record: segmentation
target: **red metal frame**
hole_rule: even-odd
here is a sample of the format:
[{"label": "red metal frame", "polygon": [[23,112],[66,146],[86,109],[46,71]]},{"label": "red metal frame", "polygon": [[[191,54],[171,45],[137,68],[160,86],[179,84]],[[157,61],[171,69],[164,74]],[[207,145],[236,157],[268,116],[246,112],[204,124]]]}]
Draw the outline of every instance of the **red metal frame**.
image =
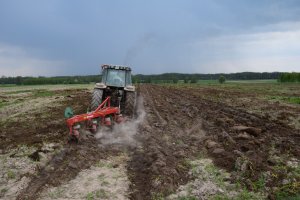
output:
[{"label": "red metal frame", "polygon": [[[66,120],[69,131],[70,136],[74,136],[77,138],[79,137],[79,133],[78,129],[74,128],[74,125],[80,124],[82,122],[86,122],[85,124],[85,128],[90,130],[95,131],[99,125],[104,125],[108,126],[112,124],[107,122],[109,121],[105,121],[106,116],[111,117],[109,116],[113,116],[113,119],[110,119],[115,121],[118,123],[122,121],[121,119],[120,110],[118,107],[110,107],[110,97],[107,97],[98,107],[96,110],[90,113],[78,115],[75,116]],[[92,120],[98,118],[99,122],[100,123],[94,124]]]}]

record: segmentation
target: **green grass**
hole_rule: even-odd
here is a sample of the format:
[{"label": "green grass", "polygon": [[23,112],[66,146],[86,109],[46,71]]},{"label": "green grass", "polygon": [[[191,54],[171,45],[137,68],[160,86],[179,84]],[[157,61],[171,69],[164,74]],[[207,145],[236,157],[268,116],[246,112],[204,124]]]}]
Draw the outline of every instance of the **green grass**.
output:
[{"label": "green grass", "polygon": [[254,190],[255,191],[259,192],[260,191],[264,190],[266,184],[265,177],[263,176],[261,176],[258,180],[252,183]]},{"label": "green grass", "polygon": [[32,92],[36,90],[56,90],[75,89],[92,89],[94,86],[93,82],[92,84],[72,84],[68,85],[68,84],[46,85],[20,85],[22,86],[16,85],[11,85],[7,86],[3,85],[0,84],[0,92],[5,92],[3,93],[18,91],[22,91],[31,90]]},{"label": "green grass", "polygon": [[8,180],[9,179],[15,179],[16,177],[15,171],[14,173],[12,170],[9,170],[7,173]]},{"label": "green grass", "polygon": [[218,80],[198,80],[196,84],[205,84],[203,85],[208,84],[208,85],[211,84],[219,84]]},{"label": "green grass", "polygon": [[55,95],[56,94],[52,91],[48,90],[37,90],[36,92],[35,90],[33,96],[36,97],[47,97]]},{"label": "green grass", "polygon": [[217,168],[213,165],[215,164],[207,164],[209,165],[205,166],[205,170],[211,175],[215,183],[217,183],[217,185],[223,188],[225,187],[224,181],[225,177],[220,171],[221,170]]},{"label": "green grass", "polygon": [[[277,79],[264,79],[260,80],[226,80],[224,84],[265,84],[263,83],[275,84],[273,83],[279,84],[277,81]],[[184,83],[184,81],[183,80],[179,80],[178,83],[169,83],[165,82],[164,84],[163,80],[161,83],[159,82],[153,84],[162,84],[167,85],[165,84],[176,85],[209,85],[213,84],[214,85],[220,85],[219,80],[204,80],[199,79],[196,83]]]},{"label": "green grass", "polygon": [[51,199],[55,199],[63,197],[61,196],[66,192],[64,190],[60,188],[56,188],[53,192],[51,192],[48,194]]},{"label": "green grass", "polygon": [[[299,104],[300,92],[300,84],[298,83],[283,84],[279,83],[275,80],[251,80],[231,81],[227,81],[223,84],[218,83],[216,80],[199,80],[199,82],[195,84],[186,84],[182,83],[174,84],[170,83],[166,84],[162,84],[170,87],[181,88],[181,87],[186,88],[212,89],[214,89],[212,95],[205,93],[200,96],[211,96],[219,94],[221,92],[229,91],[230,92],[238,92],[237,95],[242,96],[243,94],[248,95],[256,95],[260,98],[265,98],[269,96],[275,96],[284,97],[284,101],[293,104]],[[231,96],[228,97],[231,98]]]},{"label": "green grass", "polygon": [[209,199],[216,200],[231,200],[233,199],[229,197],[225,194],[217,194],[219,195],[215,195],[211,198]]},{"label": "green grass", "polygon": [[113,163],[108,163],[100,161],[96,164],[96,166],[101,168],[104,167],[109,168],[113,168]]},{"label": "green grass", "polygon": [[10,91],[5,94],[13,94],[26,93],[34,91],[32,90],[18,90],[14,91]]},{"label": "green grass", "polygon": [[235,199],[238,200],[259,200],[260,198],[255,195],[247,190],[245,188],[242,192],[237,195]]},{"label": "green grass", "polygon": [[0,194],[4,194],[9,190],[6,188],[2,188],[0,192]]},{"label": "green grass", "polygon": [[95,193],[95,195],[97,198],[97,199],[101,198],[99,199],[105,199],[109,198],[109,193],[104,190],[105,189],[99,189],[101,190],[97,190]]},{"label": "green grass", "polygon": [[104,180],[104,181],[101,182],[101,186],[107,186],[111,184],[109,182]]},{"label": "green grass", "polygon": [[253,84],[258,83],[278,83],[276,79],[264,79],[266,80],[262,79],[264,80],[228,80],[224,83],[230,83],[235,84],[239,83],[237,84],[242,83],[249,83]]},{"label": "green grass", "polygon": [[163,194],[161,193],[155,193],[154,195],[153,193],[151,199],[154,200],[164,200],[165,199]]},{"label": "green grass", "polygon": [[300,183],[298,182],[294,182],[296,183],[291,183],[284,185],[280,187],[275,191],[275,195],[276,199],[280,200],[284,200],[291,199],[289,200],[300,199],[300,194],[299,190],[300,188]]},{"label": "green grass", "polygon": [[15,87],[17,85],[15,84],[0,84],[0,87]]},{"label": "green grass", "polygon": [[100,173],[102,174],[98,175],[97,179],[98,177],[98,180],[103,181],[105,178],[105,174],[104,173]]},{"label": "green grass", "polygon": [[24,101],[24,99],[17,99],[13,101],[1,101],[0,99],[0,108],[13,104],[15,104],[15,105],[20,103]]},{"label": "green grass", "polygon": [[283,101],[287,103],[296,104],[300,104],[300,97],[292,97],[276,96],[269,96],[268,99],[273,100]]},{"label": "green grass", "polygon": [[92,193],[88,193],[86,196],[86,200],[93,200],[94,198],[94,194]]},{"label": "green grass", "polygon": [[212,196],[211,200],[260,200],[263,198],[259,196],[258,196],[251,192],[246,189],[243,189],[239,194],[233,197],[230,197],[226,194],[219,194]]},{"label": "green grass", "polygon": [[10,102],[0,102],[0,108],[4,107],[10,104],[8,103]]},{"label": "green grass", "polygon": [[196,200],[199,199],[193,196],[186,196],[184,197],[179,197],[178,200]]},{"label": "green grass", "polygon": [[285,99],[285,100],[291,103],[298,104],[300,104],[300,97],[288,97],[286,98]]}]

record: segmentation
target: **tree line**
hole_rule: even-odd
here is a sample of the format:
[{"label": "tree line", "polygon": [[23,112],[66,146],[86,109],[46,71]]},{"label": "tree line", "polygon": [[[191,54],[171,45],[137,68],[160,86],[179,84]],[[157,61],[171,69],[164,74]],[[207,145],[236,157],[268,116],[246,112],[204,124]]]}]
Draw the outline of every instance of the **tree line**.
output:
[{"label": "tree line", "polygon": [[[140,82],[141,83],[177,83],[178,81],[182,81],[185,83],[195,83],[199,80],[218,80],[222,76],[227,80],[249,80],[272,79],[278,79],[279,82],[300,82],[300,73],[293,73],[271,72],[272,73],[265,72],[261,73],[255,72],[242,72],[240,73],[233,73],[225,74],[221,73],[215,74],[194,74],[172,73],[168,73],[153,75],[145,75],[141,74],[133,75],[132,79],[134,83]],[[20,76],[14,77],[8,77],[2,76],[0,79],[0,84],[6,84],[29,85],[56,84],[85,84],[95,82],[100,82],[101,79],[101,75],[89,75],[85,76],[67,76],[45,77],[24,77]]]},{"label": "tree line", "polygon": [[184,83],[195,83],[199,80],[217,80],[222,76],[227,80],[252,80],[273,79],[278,79],[281,73],[283,72],[265,72],[261,73],[257,72],[243,72],[239,73],[232,73],[224,74],[226,73],[208,74],[194,74],[172,73],[167,73],[155,75],[143,75],[141,74],[135,75],[134,79],[138,81],[138,82],[151,83],[177,83],[179,79],[180,80],[183,80]]},{"label": "tree line", "polygon": [[67,76],[47,77],[24,77],[20,76],[14,77],[6,77],[2,76],[0,79],[0,84],[7,84],[26,85],[34,85],[53,84],[87,84],[93,82],[98,82],[102,79],[100,75],[89,75],[87,76]]},{"label": "tree line", "polygon": [[300,73],[292,72],[294,73],[284,73],[280,74],[280,75],[278,79],[279,82],[299,82],[300,84]]}]

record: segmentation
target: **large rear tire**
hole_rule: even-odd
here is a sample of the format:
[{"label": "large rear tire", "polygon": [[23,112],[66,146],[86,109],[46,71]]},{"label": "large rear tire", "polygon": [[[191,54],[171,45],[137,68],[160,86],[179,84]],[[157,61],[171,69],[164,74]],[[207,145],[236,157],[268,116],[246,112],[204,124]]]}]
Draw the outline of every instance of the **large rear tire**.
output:
[{"label": "large rear tire", "polygon": [[93,111],[98,108],[99,105],[101,104],[103,95],[103,90],[99,89],[94,89],[92,96],[91,109]]},{"label": "large rear tire", "polygon": [[133,118],[135,113],[136,99],[136,92],[126,92],[125,109],[124,113],[127,117],[132,118]]}]

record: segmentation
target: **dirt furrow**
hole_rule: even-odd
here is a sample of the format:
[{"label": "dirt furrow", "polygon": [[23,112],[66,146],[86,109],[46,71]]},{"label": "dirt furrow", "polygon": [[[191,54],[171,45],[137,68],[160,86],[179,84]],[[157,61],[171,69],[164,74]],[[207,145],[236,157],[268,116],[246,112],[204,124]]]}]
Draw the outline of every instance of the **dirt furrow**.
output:
[{"label": "dirt furrow", "polygon": [[[280,161],[274,161],[274,157],[280,155],[284,155],[288,160],[299,159],[300,153],[297,144],[300,143],[299,130],[296,130],[280,121],[274,120],[248,112],[244,109],[238,108],[221,102],[217,102],[202,98],[201,93],[192,90],[169,87],[165,88],[165,94],[177,94],[172,97],[180,96],[185,98],[187,108],[195,107],[201,112],[190,112],[191,117],[195,118],[199,117],[203,119],[203,127],[207,133],[207,137],[205,138],[206,144],[210,141],[217,142],[216,148],[209,149],[209,155],[214,158],[215,164],[230,171],[236,170],[239,164],[238,161],[241,156],[249,160],[244,172],[244,177],[247,187],[253,190],[251,181],[257,181],[264,171],[270,171],[273,173],[278,173],[273,166],[278,165]],[[271,178],[267,181],[266,185],[280,185],[282,180],[286,175],[279,174],[277,179]],[[158,86],[153,86],[157,91],[164,87]],[[214,151],[217,147],[219,152]]]},{"label": "dirt furrow", "polygon": [[146,112],[146,121],[140,127],[139,134],[139,138],[142,143],[142,148],[135,151],[129,163],[128,169],[131,176],[131,188],[132,190],[131,199],[149,199],[167,195],[175,191],[179,185],[184,184],[188,179],[188,167],[185,159],[193,154],[202,148],[201,143],[201,138],[203,135],[201,132],[201,125],[198,118],[191,120],[188,113],[183,113],[185,106],[184,101],[174,97],[162,88],[153,88],[152,86],[144,85],[141,88],[141,94],[144,98],[144,104]]},{"label": "dirt furrow", "polygon": [[[221,102],[216,102],[202,98],[200,94],[195,91],[191,90],[155,85],[141,85],[141,93],[144,97],[147,116],[147,125],[141,126],[140,129],[141,139],[143,146],[141,150],[135,152],[129,165],[129,170],[133,176],[131,177],[132,185],[132,199],[138,199],[149,198],[161,195],[165,196],[173,192],[177,188],[179,184],[185,183],[189,178],[187,175],[188,166],[184,165],[184,158],[191,158],[199,153],[207,151],[210,156],[214,159],[214,163],[218,166],[226,169],[230,172],[237,170],[239,160],[241,156],[249,160],[242,178],[246,180],[246,186],[252,189],[251,181],[257,181],[264,171],[272,170],[272,166],[273,149],[275,148],[275,154],[286,154],[290,158],[295,157],[299,159],[299,148],[296,147],[299,142],[299,132],[286,125],[281,123],[256,114],[250,113],[245,110],[231,106]],[[203,148],[208,144],[208,143],[217,142],[214,148]],[[278,179],[271,179],[267,184],[280,184]],[[239,177],[232,177],[234,179]]]},{"label": "dirt furrow", "polygon": [[34,177],[32,179],[26,188],[18,195],[17,199],[37,199],[42,191],[48,187],[54,187],[59,185],[72,179],[81,171],[90,167],[95,164],[101,159],[105,158],[109,155],[113,155],[117,153],[110,150],[101,149],[93,138],[89,140],[85,140],[83,144],[75,144],[67,145],[57,154],[53,157],[45,167],[39,170],[38,174]]}]

